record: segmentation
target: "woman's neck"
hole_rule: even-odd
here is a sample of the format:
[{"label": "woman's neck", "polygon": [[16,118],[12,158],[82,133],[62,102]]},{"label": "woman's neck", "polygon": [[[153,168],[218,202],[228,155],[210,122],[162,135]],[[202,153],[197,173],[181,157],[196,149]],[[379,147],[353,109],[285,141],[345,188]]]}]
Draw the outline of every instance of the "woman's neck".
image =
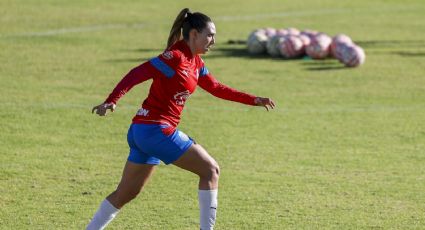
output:
[{"label": "woman's neck", "polygon": [[193,43],[192,42],[192,45],[190,41],[185,41],[189,48],[193,57],[196,56],[195,49],[195,47]]}]

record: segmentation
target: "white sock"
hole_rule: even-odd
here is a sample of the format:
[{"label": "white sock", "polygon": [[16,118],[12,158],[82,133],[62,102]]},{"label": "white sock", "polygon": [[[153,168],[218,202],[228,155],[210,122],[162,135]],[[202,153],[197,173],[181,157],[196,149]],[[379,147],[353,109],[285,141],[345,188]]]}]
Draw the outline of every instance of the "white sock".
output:
[{"label": "white sock", "polygon": [[198,193],[199,202],[200,214],[200,226],[201,230],[213,230],[216,218],[217,200],[217,194],[218,190],[216,189],[214,190],[199,190]]},{"label": "white sock", "polygon": [[118,213],[119,209],[115,208],[106,198],[101,204],[99,208],[91,221],[88,225],[86,229],[87,230],[103,230],[115,217]]}]

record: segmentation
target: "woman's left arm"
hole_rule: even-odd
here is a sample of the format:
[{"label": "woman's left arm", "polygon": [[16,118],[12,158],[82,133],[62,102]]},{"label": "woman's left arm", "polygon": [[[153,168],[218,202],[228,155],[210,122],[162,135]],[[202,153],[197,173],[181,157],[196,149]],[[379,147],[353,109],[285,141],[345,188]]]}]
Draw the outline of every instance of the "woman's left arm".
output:
[{"label": "woman's left arm", "polygon": [[237,102],[249,105],[257,106],[261,106],[266,107],[267,111],[274,108],[275,106],[274,102],[269,98],[257,97],[253,95],[239,91],[223,84],[217,81],[208,71],[204,66],[200,72],[198,83],[199,86],[213,95],[219,98],[223,99]]}]

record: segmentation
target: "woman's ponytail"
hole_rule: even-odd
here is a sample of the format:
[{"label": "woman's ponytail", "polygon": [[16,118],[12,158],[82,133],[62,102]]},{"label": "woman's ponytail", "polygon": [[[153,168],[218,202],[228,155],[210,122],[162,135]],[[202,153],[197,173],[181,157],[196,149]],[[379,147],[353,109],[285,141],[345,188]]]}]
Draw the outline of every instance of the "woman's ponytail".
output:
[{"label": "woman's ponytail", "polygon": [[168,40],[167,45],[167,49],[168,49],[175,43],[181,39],[182,33],[182,27],[185,19],[190,12],[189,8],[184,8],[178,15],[175,20],[171,29]]}]

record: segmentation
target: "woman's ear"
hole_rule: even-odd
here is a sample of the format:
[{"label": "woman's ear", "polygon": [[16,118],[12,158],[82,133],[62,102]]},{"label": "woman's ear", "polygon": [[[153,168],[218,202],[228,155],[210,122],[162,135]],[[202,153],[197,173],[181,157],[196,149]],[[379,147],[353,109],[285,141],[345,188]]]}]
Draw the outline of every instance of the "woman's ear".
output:
[{"label": "woman's ear", "polygon": [[198,35],[198,31],[197,30],[193,28],[193,29],[190,30],[189,35],[190,38],[196,39]]}]

